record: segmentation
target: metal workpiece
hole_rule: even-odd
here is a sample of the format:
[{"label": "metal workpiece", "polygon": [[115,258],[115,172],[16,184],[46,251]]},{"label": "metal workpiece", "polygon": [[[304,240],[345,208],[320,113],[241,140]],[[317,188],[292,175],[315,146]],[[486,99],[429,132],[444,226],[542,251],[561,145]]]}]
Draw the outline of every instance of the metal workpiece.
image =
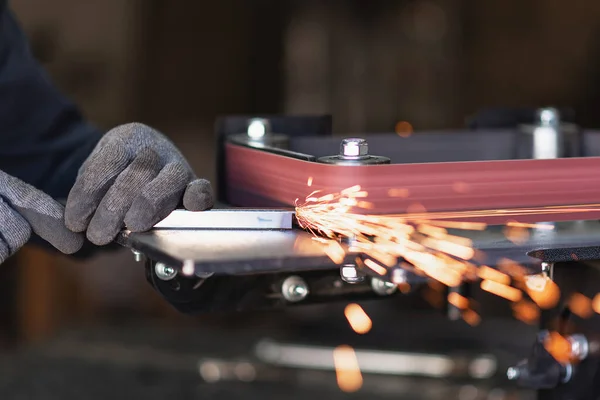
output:
[{"label": "metal workpiece", "polygon": [[370,155],[367,140],[362,138],[346,138],[341,141],[339,155],[321,157],[317,160],[322,163],[331,164],[350,166],[353,165],[371,165],[390,164],[390,159],[386,157]]},{"label": "metal workpiece", "polygon": [[238,209],[216,209],[196,212],[179,209],[174,211],[168,216],[154,226],[154,229],[292,229],[295,211],[286,209],[248,209],[240,208]]},{"label": "metal workpiece", "polygon": [[519,131],[521,136],[517,142],[518,150],[520,158],[545,159],[551,159],[567,157],[576,157],[581,156],[582,148],[582,141],[580,129],[577,125],[570,123],[562,122],[560,112],[555,108],[547,107],[536,110],[536,119],[534,124],[521,126]]}]

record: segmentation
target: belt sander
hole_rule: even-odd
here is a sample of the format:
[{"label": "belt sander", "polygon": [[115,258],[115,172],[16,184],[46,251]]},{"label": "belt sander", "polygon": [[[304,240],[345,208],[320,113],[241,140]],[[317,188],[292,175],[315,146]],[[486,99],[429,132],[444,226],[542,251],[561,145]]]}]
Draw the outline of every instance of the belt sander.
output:
[{"label": "belt sander", "polygon": [[[212,210],[199,213],[177,210],[147,233],[122,232],[118,241],[145,263],[148,281],[165,299],[182,312],[193,313],[224,309],[237,310],[328,302],[338,300],[357,300],[402,295],[402,284],[411,287],[431,284],[431,277],[411,268],[411,262],[401,258],[381,271],[365,267],[366,259],[351,235],[329,235],[325,240],[301,218],[299,204],[304,204],[313,192],[325,197],[353,188],[366,194],[367,207],[350,206],[354,215],[367,215],[375,221],[392,215],[400,218],[438,221],[446,234],[468,240],[475,253],[484,256],[488,274],[505,273],[506,262],[519,266],[522,276],[504,284],[523,284],[523,275],[559,286],[562,297],[542,312],[543,331],[531,357],[508,371],[509,378],[520,384],[538,389],[584,386],[589,389],[597,370],[593,361],[600,345],[592,339],[600,326],[595,315],[598,271],[595,265],[600,256],[600,132],[586,130],[562,121],[556,109],[541,109],[530,123],[504,128],[478,127],[461,131],[408,132],[404,123],[394,132],[341,136],[333,135],[331,116],[227,116],[216,121],[218,205]],[[481,283],[481,276],[472,276],[444,289],[448,299],[466,298],[470,286]],[[546,342],[558,331],[569,356],[561,360]],[[521,240],[512,240],[505,231],[510,224],[520,224]],[[326,243],[335,239],[343,253],[336,258],[328,254]],[[484,228],[463,231],[457,227],[464,221]],[[460,308],[460,303],[449,301],[448,309]]]}]

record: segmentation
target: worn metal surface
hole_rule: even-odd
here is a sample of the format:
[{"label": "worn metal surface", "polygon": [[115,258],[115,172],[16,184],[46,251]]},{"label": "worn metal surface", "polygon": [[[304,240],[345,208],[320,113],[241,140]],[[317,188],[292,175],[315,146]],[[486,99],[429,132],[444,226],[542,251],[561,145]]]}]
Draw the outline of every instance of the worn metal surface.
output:
[{"label": "worn metal surface", "polygon": [[[299,229],[283,230],[199,230],[157,230],[144,233],[124,233],[120,239],[121,244],[142,252],[154,260],[176,266],[181,266],[186,262],[193,263],[196,273],[237,274],[256,273],[318,269],[334,269],[339,267],[325,254],[323,244],[312,239],[312,235]],[[473,239],[474,248],[481,251],[485,256],[484,262],[494,267],[501,259],[509,259],[536,267],[540,260],[553,262],[579,260],[600,260],[600,223],[596,220],[552,223],[554,229],[528,229],[528,238],[522,242],[514,243],[507,239],[502,226],[490,226],[484,231],[457,231],[453,233]],[[349,255],[348,262],[354,258]]]}]

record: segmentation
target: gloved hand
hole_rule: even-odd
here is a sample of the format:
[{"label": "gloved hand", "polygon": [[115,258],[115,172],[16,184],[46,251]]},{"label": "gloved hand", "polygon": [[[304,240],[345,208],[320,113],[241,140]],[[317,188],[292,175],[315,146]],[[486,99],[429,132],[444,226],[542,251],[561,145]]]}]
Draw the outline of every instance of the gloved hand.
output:
[{"label": "gloved hand", "polygon": [[65,224],[72,232],[85,232],[88,240],[97,245],[105,245],[114,240],[120,230],[125,227],[130,230],[136,232],[148,230],[174,210],[182,203],[188,211],[202,211],[213,207],[213,193],[210,183],[204,179],[198,179],[178,149],[164,136],[150,127],[137,123],[132,123],[115,128],[104,135],[92,153],[82,166],[75,183],[68,197],[65,213]]},{"label": "gloved hand", "polygon": [[0,172],[0,264],[4,261],[30,240],[32,231],[64,253],[71,254],[76,252],[83,246],[85,236],[69,231],[64,224],[64,207],[45,193],[22,181],[1,171]]}]

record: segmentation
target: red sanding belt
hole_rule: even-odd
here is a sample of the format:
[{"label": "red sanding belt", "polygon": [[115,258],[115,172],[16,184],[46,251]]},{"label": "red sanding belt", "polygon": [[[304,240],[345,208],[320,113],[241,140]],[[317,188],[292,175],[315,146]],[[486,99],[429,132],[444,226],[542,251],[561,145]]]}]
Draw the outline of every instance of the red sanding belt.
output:
[{"label": "red sanding belt", "polygon": [[[368,199],[376,206],[368,213],[379,214],[405,213],[417,204],[425,208],[429,212],[436,212],[536,208],[555,206],[576,206],[600,203],[600,157],[555,159],[549,160],[520,160],[457,162],[355,166],[340,166],[299,160],[229,143],[226,146],[226,164],[229,199],[234,205],[246,207],[292,206],[297,198],[302,200],[314,190],[322,190],[324,194],[340,191],[357,184],[368,192]],[[489,223],[502,223],[508,220],[531,222],[600,219],[600,206],[598,211],[550,213],[541,209],[533,215],[514,217],[502,217],[468,218],[469,221],[482,220]],[[389,189],[406,189],[409,197],[403,198],[389,196]],[[308,177],[312,177],[312,187],[307,186]]]}]

